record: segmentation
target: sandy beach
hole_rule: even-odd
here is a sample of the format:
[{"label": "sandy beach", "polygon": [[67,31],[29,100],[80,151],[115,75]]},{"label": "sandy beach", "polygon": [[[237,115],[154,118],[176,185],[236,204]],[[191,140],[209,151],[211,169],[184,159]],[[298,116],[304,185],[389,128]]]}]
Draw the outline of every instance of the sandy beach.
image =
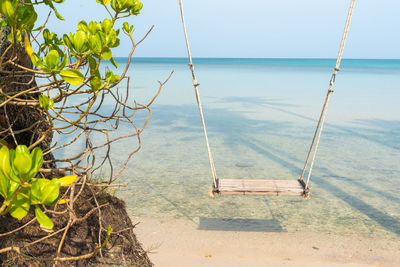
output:
[{"label": "sandy beach", "polygon": [[167,267],[194,266],[230,266],[234,267],[245,266],[400,266],[400,244],[395,240],[381,240],[358,235],[350,235],[342,236],[332,233],[282,232],[211,231],[203,230],[198,230],[198,223],[187,220],[142,218],[135,218],[135,222],[140,222],[136,227],[136,232],[145,249],[151,251],[149,255],[155,266]]}]

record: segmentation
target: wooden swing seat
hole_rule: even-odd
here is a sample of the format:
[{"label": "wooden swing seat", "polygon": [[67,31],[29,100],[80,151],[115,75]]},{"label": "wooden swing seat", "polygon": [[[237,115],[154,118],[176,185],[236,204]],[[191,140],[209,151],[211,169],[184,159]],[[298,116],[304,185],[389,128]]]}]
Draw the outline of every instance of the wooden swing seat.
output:
[{"label": "wooden swing seat", "polygon": [[265,180],[243,179],[218,179],[218,188],[213,188],[213,193],[221,195],[238,195],[273,196],[305,196],[305,185],[303,181],[297,180]]}]

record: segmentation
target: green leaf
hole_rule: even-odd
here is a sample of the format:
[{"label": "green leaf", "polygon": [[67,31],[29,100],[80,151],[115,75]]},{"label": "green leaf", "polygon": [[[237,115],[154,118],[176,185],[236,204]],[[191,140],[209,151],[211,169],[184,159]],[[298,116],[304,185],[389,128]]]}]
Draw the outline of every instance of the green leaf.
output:
[{"label": "green leaf", "polygon": [[15,36],[16,42],[19,43],[20,43],[22,39],[22,35],[20,30],[18,29],[17,28],[15,32],[13,29],[7,37],[7,38],[12,44],[14,41],[14,34]]},{"label": "green leaf", "polygon": [[25,32],[25,39],[24,41],[26,53],[31,57],[33,53],[33,50],[30,43],[29,37],[26,31]]},{"label": "green leaf", "polygon": [[73,69],[68,69],[70,70],[63,70],[59,72],[60,76],[68,83],[72,85],[77,85],[81,84],[84,80],[85,79],[82,73],[77,70]]},{"label": "green leaf", "polygon": [[43,63],[39,56],[36,53],[32,53],[30,57],[33,64],[37,67],[43,70],[46,69],[46,68]]},{"label": "green leaf", "polygon": [[50,43],[51,42],[50,31],[48,29],[44,29],[46,30],[43,30],[42,34],[43,38],[46,43]]},{"label": "green leaf", "polygon": [[19,193],[11,204],[11,207],[9,212],[12,217],[19,219],[21,219],[27,215],[29,211],[30,205],[30,201],[24,196],[20,194]]},{"label": "green leaf", "polygon": [[[88,29],[91,35],[92,33],[92,35],[96,34],[96,33],[98,29],[98,23],[94,21],[91,21],[88,26]],[[100,26],[101,28],[101,25]]]},{"label": "green leaf", "polygon": [[110,61],[113,65],[116,69],[118,67],[116,62],[114,58],[111,58]]},{"label": "green leaf", "polygon": [[19,184],[21,183],[21,181],[19,177],[20,176],[17,176],[13,170],[12,170],[10,174],[10,179],[11,181],[16,183]]},{"label": "green leaf", "polygon": [[105,33],[99,31],[99,32],[96,33],[96,35],[99,39],[102,45],[102,48],[106,43],[106,37]]},{"label": "green leaf", "polygon": [[101,41],[97,35],[90,35],[89,40],[89,45],[90,49],[94,52],[98,52],[97,53],[101,51],[102,46]]},{"label": "green leaf", "polygon": [[46,95],[42,94],[39,97],[39,101],[40,107],[44,109],[46,111],[47,111],[51,108],[53,107],[54,103],[54,101],[53,100],[48,98]]},{"label": "green leaf", "polygon": [[112,29],[106,37],[106,42],[107,46],[112,47],[114,47],[114,45],[116,42],[117,41],[116,32]]},{"label": "green leaf", "polygon": [[31,168],[32,162],[28,148],[24,145],[18,145],[15,151],[15,157],[12,162],[13,166],[12,166],[14,171],[20,178],[23,182],[26,178],[28,173]]},{"label": "green leaf", "polygon": [[58,54],[57,50],[51,50],[47,56],[43,59],[44,64],[46,65],[48,69],[55,71],[57,71],[58,63],[60,59],[59,52]]},{"label": "green leaf", "polygon": [[63,36],[63,40],[65,44],[68,48],[72,49],[73,47],[71,40],[72,39],[68,35],[64,34]]},{"label": "green leaf", "polygon": [[140,10],[143,8],[143,4],[138,0],[134,0],[134,4],[131,8],[131,10],[130,14],[135,15],[136,15],[140,14]]},{"label": "green leaf", "polygon": [[61,178],[58,179],[58,182],[59,180],[61,186],[67,186],[73,183],[77,180],[77,176],[76,175],[73,175],[69,176],[65,176]]},{"label": "green leaf", "polygon": [[1,21],[0,19],[0,28],[7,25],[7,20],[6,19],[2,19]]},{"label": "green leaf", "polygon": [[30,155],[32,160],[32,166],[30,171],[28,175],[28,179],[35,177],[39,170],[42,166],[43,160],[43,153],[41,148],[39,147],[35,147],[32,151]]},{"label": "green leaf", "polygon": [[131,0],[116,0],[119,1],[121,8],[121,9],[125,9],[129,8],[131,3],[130,3],[131,1],[134,2]]},{"label": "green leaf", "polygon": [[81,20],[78,24],[78,29],[82,31],[87,32],[88,30],[88,26],[86,22],[82,20],[82,22]]},{"label": "green leaf", "polygon": [[15,9],[12,1],[8,0],[2,0],[0,4],[0,13],[7,17],[12,18],[14,14],[14,11]]},{"label": "green leaf", "polygon": [[50,183],[50,180],[41,178],[40,179],[36,179],[32,182],[31,191],[31,204],[40,204],[41,202],[42,189]]},{"label": "green leaf", "polygon": [[112,28],[113,24],[111,20],[109,19],[105,19],[102,23],[101,25],[102,31],[106,33],[110,32],[110,31]]},{"label": "green leaf", "polygon": [[50,206],[56,203],[59,197],[60,191],[59,191],[61,184],[56,178],[52,179],[51,181],[47,179],[39,178],[41,179],[36,179],[32,182],[31,191],[31,203],[34,204],[39,204],[50,205]]},{"label": "green leaf", "polygon": [[118,0],[112,0],[111,2],[111,6],[114,11],[118,12],[120,11],[120,7],[119,2]]},{"label": "green leaf", "polygon": [[71,199],[60,199],[57,203],[57,205],[60,205],[68,203],[70,200]]},{"label": "green leaf", "polygon": [[111,50],[107,47],[103,49],[102,53],[102,57],[106,60],[110,60],[112,58],[112,54]]},{"label": "green leaf", "polygon": [[24,145],[18,145],[15,150],[16,153],[28,154],[30,153],[28,147]]},{"label": "green leaf", "polygon": [[78,30],[73,36],[73,41],[74,47],[77,52],[84,52],[85,50],[85,46],[87,42],[87,35],[84,31]]},{"label": "green leaf", "polygon": [[104,5],[105,6],[106,6],[112,1],[110,0],[96,0],[97,3],[100,3]]},{"label": "green leaf", "polygon": [[42,227],[43,227],[45,231],[52,231],[54,225],[50,218],[36,205],[35,211],[35,215],[38,221],[41,226]]},{"label": "green leaf", "polygon": [[15,172],[14,168],[12,164],[15,158],[16,152],[14,149],[10,149],[12,150],[9,150],[10,164],[11,168],[10,173],[10,180],[14,182],[19,184],[21,183],[21,179],[19,177]]},{"label": "green leaf", "polygon": [[61,70],[65,68],[68,63],[68,56],[64,54],[63,60],[59,66],[58,69]]},{"label": "green leaf", "polygon": [[37,13],[36,13],[34,8],[30,5],[21,6],[17,9],[17,26],[18,26],[22,29],[27,29],[31,30],[33,27],[36,21],[37,17]]},{"label": "green leaf", "polygon": [[115,48],[113,47],[118,47],[120,43],[120,39],[118,38],[116,38],[113,43],[110,47]]},{"label": "green leaf", "polygon": [[40,203],[46,205],[50,205],[50,206],[56,203],[59,197],[60,192],[59,191],[60,187],[60,183],[57,178],[53,178],[50,182],[50,183],[46,185],[47,186],[41,188]]},{"label": "green leaf", "polygon": [[54,7],[52,8],[56,16],[59,20],[63,20],[65,19],[61,16],[57,10],[58,9],[55,9]]},{"label": "green leaf", "polygon": [[8,196],[8,189],[10,181],[0,170],[0,194],[5,200]]},{"label": "green leaf", "polygon": [[111,84],[116,82],[120,80],[120,77],[117,75],[115,75],[111,72],[113,71],[108,71],[106,75],[106,78],[107,84]]},{"label": "green leaf", "polygon": [[129,30],[129,26],[128,22],[124,22],[123,24],[123,28],[124,32],[129,33],[130,31]]},{"label": "green leaf", "polygon": [[53,4],[53,1],[57,3],[61,3],[65,1],[63,0],[43,0],[44,4],[48,5],[51,9],[53,9],[54,12],[57,18],[61,20],[64,20],[64,18],[60,15],[56,9]]},{"label": "green leaf", "polygon": [[0,150],[0,171],[8,178],[10,178],[11,167],[10,162],[10,155],[8,147],[4,145],[3,144]]},{"label": "green leaf", "polygon": [[43,29],[44,28],[43,24],[42,26],[40,26],[34,29],[31,30],[33,31],[39,31]]},{"label": "green leaf", "polygon": [[10,201],[12,198],[12,196],[16,190],[20,187],[20,184],[12,181],[10,181],[7,194],[6,202],[10,203]]},{"label": "green leaf", "polygon": [[97,64],[97,62],[95,58],[91,56],[90,55],[88,59],[89,61],[89,66],[91,75],[93,75],[94,71],[95,72]]},{"label": "green leaf", "polygon": [[114,75],[112,71],[108,71],[106,74],[106,78],[108,85],[110,82],[110,81]]},{"label": "green leaf", "polygon": [[103,85],[101,78],[97,75],[95,77],[94,75],[90,81],[90,84],[93,92],[95,92],[103,88],[104,87],[104,83]]}]

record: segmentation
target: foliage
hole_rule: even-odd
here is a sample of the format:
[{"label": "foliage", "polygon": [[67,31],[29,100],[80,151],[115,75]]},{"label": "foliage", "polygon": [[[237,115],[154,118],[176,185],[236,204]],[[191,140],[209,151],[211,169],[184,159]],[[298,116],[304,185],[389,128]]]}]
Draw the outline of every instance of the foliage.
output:
[{"label": "foliage", "polygon": [[0,210],[0,216],[9,213],[13,218],[21,219],[27,215],[31,206],[35,205],[35,215],[42,228],[49,231],[53,228],[53,224],[49,217],[41,210],[40,205],[49,206],[56,204],[60,196],[60,187],[72,184],[77,179],[76,175],[68,176],[59,179],[55,178],[50,180],[42,178],[36,178],[39,170],[42,166],[43,160],[43,153],[41,149],[37,147],[30,153],[27,147],[23,145],[19,145],[15,150],[9,150],[4,144],[0,150],[0,194],[4,200]]},{"label": "foliage", "polygon": [[[40,44],[38,52],[36,52],[32,49],[28,32],[33,29],[37,18],[37,14],[33,6],[37,4],[27,0],[23,2],[16,0],[3,0],[0,5],[0,13],[5,16],[1,26],[10,25],[12,30],[8,38],[11,42],[24,44],[27,53],[31,59],[33,64],[45,74],[51,74],[54,78],[55,82],[62,80],[72,85],[81,85],[85,80],[85,77],[78,69],[89,61],[90,75],[86,80],[89,81],[93,92],[96,92],[106,86],[120,81],[120,77],[109,71],[106,73],[107,79],[103,82],[98,69],[101,60],[110,60],[113,65],[117,67],[116,62],[112,55],[111,48],[119,47],[120,41],[119,37],[120,29],[114,29],[115,22],[120,19],[130,15],[138,15],[143,5],[139,0],[98,0],[96,1],[104,6],[110,15],[112,19],[105,19],[101,22],[92,21],[88,23],[84,21],[78,23],[77,29],[74,33],[64,34],[62,38],[58,38],[56,33],[51,32],[45,28],[42,33],[44,43]],[[131,37],[133,28],[125,21],[123,33]],[[64,1],[52,1],[48,0],[43,3],[49,5],[56,13],[58,18],[63,19],[56,10],[52,2],[61,3]],[[69,56],[74,63],[67,65]],[[112,15],[108,6],[111,6],[113,13]],[[64,52],[66,47],[69,52]],[[25,36],[23,41],[21,36]]]},{"label": "foliage", "polygon": [[[138,0],[95,0],[101,5],[109,16],[101,21],[80,21],[75,31],[60,35],[51,31],[44,25],[37,27],[36,23],[38,16],[35,10],[36,5],[46,5],[53,10],[59,20],[64,20],[56,9],[56,5],[65,2],[61,0],[54,1],[48,0],[41,1],[21,0],[5,0],[0,2],[0,14],[5,17],[0,22],[0,26],[9,26],[11,30],[8,38],[11,44],[0,58],[0,75],[7,66],[23,67],[23,71],[10,73],[5,71],[3,75],[9,75],[14,81],[29,74],[47,81],[37,86],[32,80],[24,84],[27,89],[22,91],[0,88],[0,109],[7,106],[28,107],[45,113],[47,119],[43,122],[51,127],[28,144],[24,143],[31,150],[42,142],[50,134],[54,131],[64,136],[75,132],[73,138],[78,137],[85,136],[87,145],[79,154],[57,161],[70,163],[69,168],[63,168],[63,171],[72,171],[81,176],[87,175],[90,170],[99,169],[91,164],[90,156],[94,158],[94,150],[102,148],[124,138],[137,137],[140,145],[139,134],[146,126],[148,118],[144,121],[143,127],[137,127],[131,119],[138,110],[148,110],[150,115],[149,105],[154,101],[155,96],[148,105],[141,105],[134,102],[135,107],[128,104],[129,78],[126,74],[136,45],[133,37],[134,29],[125,19],[133,15],[138,15],[144,5]],[[109,62],[108,66],[118,67],[112,50],[119,46],[121,41],[121,32],[129,39],[132,45],[128,58],[128,63],[119,75],[107,67],[103,72],[100,68],[102,62]],[[9,128],[9,132],[0,136],[4,140],[13,142],[12,147],[19,145],[14,136],[13,127],[17,122],[11,119],[4,128]],[[110,133],[116,131],[121,124],[132,126],[134,133],[129,133],[122,137],[110,138]],[[33,64],[33,69],[20,65],[17,50],[23,48]],[[105,134],[105,144],[92,147],[89,141],[93,132]],[[114,110],[106,114],[102,113],[102,104],[109,98],[109,102],[114,103]],[[123,96],[119,90],[118,86],[125,79],[128,83]],[[53,150],[61,149],[77,141],[77,138],[70,143],[57,146]],[[83,163],[83,158],[88,163],[86,167],[81,166],[77,168],[79,164]],[[29,126],[24,129],[19,129],[20,134],[29,131]],[[38,41],[38,34],[42,35],[42,42]],[[128,159],[138,150],[134,148]],[[120,21],[121,28],[117,28],[117,21]],[[5,55],[11,53],[9,61]],[[163,84],[160,83],[158,94]],[[110,177],[111,182],[117,177]],[[37,31],[36,36],[32,34]]]},{"label": "foliage", "polygon": [[[90,214],[99,211],[99,225],[103,225],[100,209],[108,204],[98,204],[83,217],[76,217],[74,204],[95,171],[108,167],[110,175],[101,186],[108,186],[119,177],[134,153],[141,148],[140,134],[146,126],[151,113],[150,107],[169,78],[163,83],[159,82],[159,86],[153,98],[146,104],[140,104],[135,101],[128,101],[130,78],[127,74],[135,48],[142,41],[134,42],[134,27],[125,19],[139,14],[143,6],[139,0],[96,0],[103,8],[108,17],[98,21],[80,21],[75,29],[68,33],[55,33],[46,27],[47,20],[41,25],[37,25],[38,16],[35,9],[39,5],[47,5],[59,20],[65,20],[56,8],[58,4],[63,4],[65,0],[0,0],[0,27],[6,26],[10,28],[8,39],[10,44],[0,55],[0,137],[0,194],[3,199],[0,215],[8,214],[17,219],[24,218],[30,210],[34,210],[35,217],[44,230],[49,231],[53,228],[53,223],[47,215],[51,213],[53,218],[61,214],[67,214],[68,222],[64,228],[56,229],[57,233],[63,231],[57,253],[53,260],[60,260],[59,256],[67,233],[72,225],[82,223]],[[128,39],[132,47],[127,58],[127,64],[118,74],[114,73],[118,67],[113,50],[120,45],[122,38]],[[136,145],[125,146],[123,152],[127,153],[126,159],[114,161],[110,157],[113,144],[128,138],[136,139]],[[86,254],[94,256],[104,243],[102,237],[104,232],[108,241],[112,228],[100,228],[98,244],[92,254]],[[133,119],[137,112],[142,110],[148,113],[140,122]],[[60,189],[66,185],[70,200],[60,197]],[[53,158],[49,156],[56,151],[65,158]],[[51,146],[53,133],[60,137],[55,144]],[[61,173],[68,173],[74,175],[49,179]],[[41,242],[52,236],[49,235],[31,243]],[[27,124],[26,114],[35,114]],[[16,231],[11,231],[0,235],[9,235]],[[101,151],[101,156],[96,158],[97,151]],[[118,132],[119,127],[124,127],[122,133]],[[96,200],[96,190],[91,190]],[[30,60],[33,65],[22,63]],[[74,149],[68,149],[71,145],[75,145]],[[36,84],[36,79],[40,79],[40,83]],[[77,260],[82,257],[72,257]]]}]

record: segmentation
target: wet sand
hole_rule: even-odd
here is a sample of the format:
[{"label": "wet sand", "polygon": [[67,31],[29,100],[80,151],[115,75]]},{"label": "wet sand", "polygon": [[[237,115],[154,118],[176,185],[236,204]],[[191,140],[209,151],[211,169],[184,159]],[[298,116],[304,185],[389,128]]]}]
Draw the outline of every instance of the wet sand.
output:
[{"label": "wet sand", "polygon": [[136,227],[136,232],[140,241],[149,253],[150,258],[155,265],[164,267],[197,266],[282,266],[400,266],[400,244],[397,239],[390,240],[374,238],[357,234],[344,236],[333,233],[285,232],[257,232],[235,231],[221,231],[199,230],[199,222],[180,219],[169,218],[171,219],[149,218],[132,218],[136,222],[140,222]]}]

